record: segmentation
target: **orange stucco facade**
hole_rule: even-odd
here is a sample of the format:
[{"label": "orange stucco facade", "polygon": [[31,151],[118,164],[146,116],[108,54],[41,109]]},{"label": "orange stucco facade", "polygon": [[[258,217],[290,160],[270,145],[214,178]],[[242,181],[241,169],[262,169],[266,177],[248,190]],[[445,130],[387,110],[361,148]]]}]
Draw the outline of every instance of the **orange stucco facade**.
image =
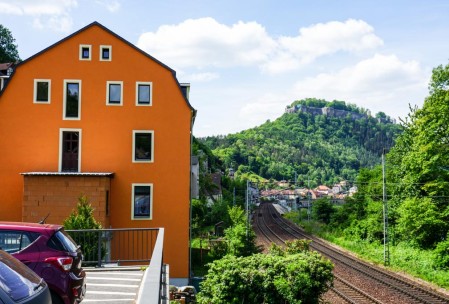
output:
[{"label": "orange stucco facade", "polygon": [[[95,22],[19,64],[0,96],[0,198],[0,220],[17,221],[36,221],[50,213],[46,222],[62,224],[61,219],[75,207],[79,196],[86,193],[95,209],[95,215],[106,228],[136,228],[165,227],[164,259],[170,266],[170,276],[176,278],[189,278],[189,232],[191,129],[195,113],[176,78],[174,71],[99,24]],[[62,163],[63,139],[62,135],[65,131],[77,133],[77,169],[65,175]],[[142,185],[151,185],[151,199],[150,216],[136,218],[133,214],[135,184]],[[151,161],[135,162],[134,132],[152,132]],[[75,119],[65,117],[67,85],[70,81],[78,84],[78,112]],[[136,100],[138,82],[148,84],[151,91],[149,104],[140,105]],[[36,101],[36,82],[40,79],[48,84],[48,96],[44,102]],[[115,97],[109,97],[108,83],[120,84],[120,103],[110,103]],[[87,58],[83,58],[82,51],[88,51]]]}]

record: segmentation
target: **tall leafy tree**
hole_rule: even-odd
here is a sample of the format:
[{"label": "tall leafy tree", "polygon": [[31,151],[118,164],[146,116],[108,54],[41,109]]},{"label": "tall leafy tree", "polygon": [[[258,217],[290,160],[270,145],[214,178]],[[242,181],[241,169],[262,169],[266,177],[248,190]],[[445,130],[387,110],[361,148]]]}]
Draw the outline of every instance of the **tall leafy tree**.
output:
[{"label": "tall leafy tree", "polygon": [[413,109],[407,120],[403,123],[404,129],[404,134],[399,137],[398,144],[394,147],[390,156],[393,163],[391,167],[396,174],[396,178],[401,180],[403,185],[401,192],[405,193],[409,196],[431,196],[435,198],[449,196],[449,90],[449,65],[445,66],[440,65],[433,70],[431,81],[429,85],[430,94],[425,100],[422,109]]},{"label": "tall leafy tree", "polygon": [[19,54],[17,48],[17,44],[15,44],[15,39],[12,35],[11,31],[7,28],[0,24],[0,63],[5,63],[21,61],[20,60]]},{"label": "tall leafy tree", "polygon": [[313,207],[312,210],[314,218],[326,224],[329,224],[332,216],[335,212],[334,206],[332,204],[328,198],[322,198],[317,200],[313,203]]},{"label": "tall leafy tree", "polygon": [[259,252],[255,242],[256,237],[255,233],[250,226],[244,210],[238,206],[233,207],[228,209],[228,211],[232,224],[230,227],[225,230],[225,236],[228,243],[228,253],[237,256],[247,256]]},{"label": "tall leafy tree", "polygon": [[403,239],[415,243],[424,248],[429,247],[443,239],[446,235],[445,228],[447,225],[439,213],[437,208],[433,201],[429,198],[412,198],[404,201],[398,210],[400,216],[398,220],[398,231],[402,236]]},{"label": "tall leafy tree", "polygon": [[398,206],[398,217],[399,228],[403,231],[414,231],[413,240],[423,247],[432,247],[438,242],[444,239],[449,229],[449,94],[449,65],[441,66],[434,68],[429,86],[429,95],[425,100],[422,109],[414,108],[403,123],[404,131],[398,139],[396,145],[388,155],[388,163],[392,173],[391,178],[398,186],[391,189],[393,202]]}]

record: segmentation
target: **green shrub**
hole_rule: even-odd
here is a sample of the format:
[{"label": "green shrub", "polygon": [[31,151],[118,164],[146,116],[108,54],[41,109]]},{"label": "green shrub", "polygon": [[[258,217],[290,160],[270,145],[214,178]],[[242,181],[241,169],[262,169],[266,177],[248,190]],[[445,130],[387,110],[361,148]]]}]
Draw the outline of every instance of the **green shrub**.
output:
[{"label": "green shrub", "polygon": [[[87,196],[83,195],[78,198],[77,209],[72,211],[68,218],[64,220],[63,225],[66,230],[101,229],[102,228],[101,224],[96,221],[93,215],[93,209]],[[96,232],[90,232],[78,233],[68,232],[75,241],[80,246],[86,261],[96,261],[98,258],[98,244],[100,235]],[[102,244],[101,247],[101,258],[104,257],[106,250]],[[88,265],[90,263],[84,263]]]},{"label": "green shrub", "polygon": [[291,245],[289,250],[281,251],[278,246],[271,254],[256,254],[245,257],[227,256],[210,264],[210,268],[201,286],[201,291],[198,295],[198,301],[205,304],[240,303],[318,303],[320,296],[330,288],[333,277],[332,271],[333,267],[331,262],[315,252],[304,251],[308,244],[296,243]]},{"label": "green shrub", "polygon": [[438,243],[434,251],[435,255],[435,260],[436,266],[440,268],[441,269],[448,269],[449,271],[449,232],[446,239],[446,240],[442,242]]}]

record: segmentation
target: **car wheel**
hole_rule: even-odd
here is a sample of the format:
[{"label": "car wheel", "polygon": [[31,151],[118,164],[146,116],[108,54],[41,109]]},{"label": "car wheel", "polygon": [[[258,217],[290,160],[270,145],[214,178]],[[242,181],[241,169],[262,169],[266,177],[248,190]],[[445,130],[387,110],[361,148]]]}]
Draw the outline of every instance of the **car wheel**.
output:
[{"label": "car wheel", "polygon": [[55,293],[56,292],[51,292],[51,296],[52,302],[54,304],[64,304],[64,303],[60,296]]}]

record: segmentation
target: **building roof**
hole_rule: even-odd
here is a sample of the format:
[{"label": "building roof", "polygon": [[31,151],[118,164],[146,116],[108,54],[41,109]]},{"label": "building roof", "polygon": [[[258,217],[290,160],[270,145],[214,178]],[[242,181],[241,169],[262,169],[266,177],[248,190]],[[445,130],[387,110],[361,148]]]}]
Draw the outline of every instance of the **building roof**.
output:
[{"label": "building roof", "polygon": [[8,74],[8,70],[11,66],[11,68],[14,67],[14,63],[12,62],[8,63],[0,63],[0,76],[9,76]]},{"label": "building roof", "polygon": [[113,177],[115,173],[111,172],[23,172],[25,173],[20,173],[21,175],[26,176],[88,176],[107,177]]},{"label": "building roof", "polygon": [[[142,54],[160,65],[164,68],[170,71],[175,79],[175,80],[178,85],[180,91],[182,92],[181,84],[179,82],[176,77],[176,71],[175,71],[160,61],[150,55],[144,51],[107,28],[98,22],[95,21],[84,27],[70,35],[51,45],[43,50],[30,57],[16,65],[16,70],[15,68],[10,78],[13,78],[15,71],[23,65],[32,60],[51,49],[55,48],[57,46],[62,43],[92,27],[96,26],[114,36],[130,47],[136,50]],[[196,111],[191,105],[186,95],[182,94],[186,103],[191,110],[193,114],[193,121],[196,115]],[[5,90],[7,85],[7,83],[4,89],[1,93],[0,91],[0,97]]]}]

